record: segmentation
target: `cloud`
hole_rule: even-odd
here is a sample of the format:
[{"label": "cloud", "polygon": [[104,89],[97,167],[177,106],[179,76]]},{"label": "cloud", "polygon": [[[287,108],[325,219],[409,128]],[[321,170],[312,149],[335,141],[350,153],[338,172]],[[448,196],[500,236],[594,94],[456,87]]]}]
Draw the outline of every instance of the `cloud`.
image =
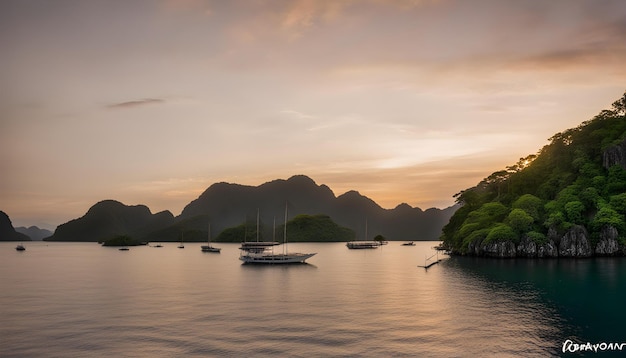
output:
[{"label": "cloud", "polygon": [[145,98],[145,99],[130,101],[111,104],[107,106],[107,108],[114,109],[118,109],[131,108],[143,106],[148,105],[160,104],[165,102],[165,100],[156,98]]}]

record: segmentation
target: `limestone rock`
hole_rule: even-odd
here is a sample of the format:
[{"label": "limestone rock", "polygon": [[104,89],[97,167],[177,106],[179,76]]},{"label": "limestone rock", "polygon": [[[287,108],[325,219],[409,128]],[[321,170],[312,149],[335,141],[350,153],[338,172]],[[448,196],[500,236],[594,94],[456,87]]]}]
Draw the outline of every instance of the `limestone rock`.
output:
[{"label": "limestone rock", "polygon": [[593,253],[588,240],[588,236],[587,232],[583,226],[576,225],[566,232],[564,236],[561,238],[558,249],[560,257],[590,257]]},{"label": "limestone rock", "polygon": [[603,154],[602,159],[604,168],[608,169],[609,168],[614,165],[620,165],[624,169],[626,169],[626,139],[624,141],[617,145],[607,148]]},{"label": "limestone rock", "polygon": [[481,246],[484,256],[492,257],[507,258],[512,258],[517,256],[515,244],[511,241],[500,241],[492,242],[482,245]]},{"label": "limestone rock", "polygon": [[547,243],[540,245],[538,245],[537,252],[537,257],[542,258],[554,257],[558,257],[559,255],[558,247],[554,241],[550,239]]},{"label": "limestone rock", "polygon": [[600,235],[600,239],[597,244],[595,248],[595,255],[610,256],[618,254],[619,250],[619,244],[617,240],[618,234],[617,229],[611,226],[606,226],[601,229]]},{"label": "limestone rock", "polygon": [[517,247],[517,256],[522,257],[536,257],[537,255],[537,245],[533,240],[526,236],[524,236]]}]

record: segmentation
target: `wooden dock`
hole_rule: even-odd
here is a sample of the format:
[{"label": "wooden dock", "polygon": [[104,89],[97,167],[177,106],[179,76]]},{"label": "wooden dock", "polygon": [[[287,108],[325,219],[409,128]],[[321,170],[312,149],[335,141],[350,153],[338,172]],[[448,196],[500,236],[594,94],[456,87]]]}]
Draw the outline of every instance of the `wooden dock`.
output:
[{"label": "wooden dock", "polygon": [[[438,256],[438,250],[435,254],[429,257],[425,258],[425,265],[418,265],[418,267],[421,267],[426,269],[426,270],[436,264],[437,264],[443,260],[441,259],[439,259]],[[436,260],[429,262],[435,256],[437,257]]]},{"label": "wooden dock", "polygon": [[432,262],[425,265],[418,265],[418,267],[421,267],[427,269],[436,264],[437,264],[442,261],[442,259],[438,259],[438,260]]}]

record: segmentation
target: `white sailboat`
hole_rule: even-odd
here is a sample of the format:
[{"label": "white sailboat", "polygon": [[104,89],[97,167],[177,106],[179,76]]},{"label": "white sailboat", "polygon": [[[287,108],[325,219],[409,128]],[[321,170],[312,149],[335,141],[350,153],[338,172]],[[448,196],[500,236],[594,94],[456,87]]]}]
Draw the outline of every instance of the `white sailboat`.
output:
[{"label": "white sailboat", "polygon": [[251,242],[244,242],[240,248],[241,252],[240,256],[240,260],[247,264],[280,264],[305,263],[305,260],[315,255],[317,253],[289,253],[287,250],[287,204],[285,210],[284,240],[283,245],[283,253],[274,253],[274,247],[279,243],[275,242],[258,242],[258,213],[257,216],[257,244],[255,245]]},{"label": "white sailboat", "polygon": [[209,223],[208,230],[208,234],[207,245],[202,245],[201,248],[202,252],[207,252],[220,253],[221,249],[221,248],[211,246],[210,242],[211,234],[210,225]]}]

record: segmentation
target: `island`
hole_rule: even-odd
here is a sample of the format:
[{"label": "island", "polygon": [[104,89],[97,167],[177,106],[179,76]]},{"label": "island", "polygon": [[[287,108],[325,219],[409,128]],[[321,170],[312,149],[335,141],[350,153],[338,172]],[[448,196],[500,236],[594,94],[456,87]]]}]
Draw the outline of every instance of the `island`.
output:
[{"label": "island", "polygon": [[550,143],[542,148],[537,154],[522,158],[515,164],[492,174],[473,187],[457,193],[455,197],[460,207],[443,228],[442,245],[453,254],[506,258],[523,257],[535,257],[539,258],[560,257],[625,256],[626,249],[626,92],[620,99],[614,102],[611,110],[604,110],[590,120],[584,122],[577,127],[556,134],[550,138]]}]

